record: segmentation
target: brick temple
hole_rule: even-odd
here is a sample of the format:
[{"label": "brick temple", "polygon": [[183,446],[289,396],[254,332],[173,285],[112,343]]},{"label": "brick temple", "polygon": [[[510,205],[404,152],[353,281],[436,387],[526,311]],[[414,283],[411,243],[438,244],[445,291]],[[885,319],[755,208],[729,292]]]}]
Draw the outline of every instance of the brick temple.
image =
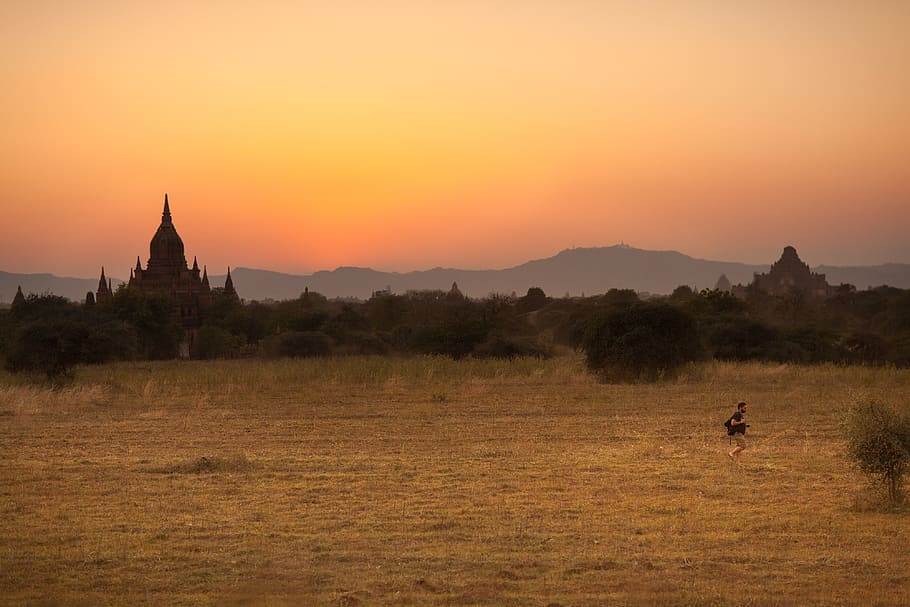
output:
[{"label": "brick temple", "polygon": [[827,283],[825,275],[812,272],[809,266],[800,259],[795,248],[791,246],[786,246],[780,259],[772,265],[768,273],[755,273],[752,285],[763,291],[772,295],[784,295],[791,292],[803,292],[813,295],[823,297],[830,296],[835,289]]},{"label": "brick temple", "polygon": [[[131,269],[127,288],[136,289],[142,292],[165,294],[174,300],[176,313],[184,329],[191,331],[198,328],[204,319],[206,310],[213,300],[213,292],[210,286],[205,265],[201,271],[195,256],[192,268],[187,263],[184,244],[173,223],[167,193],[165,196],[161,222],[150,243],[150,255],[144,269],[138,256],[135,268]],[[110,300],[113,295],[111,283],[106,277],[103,266],[95,299],[98,304]],[[229,268],[224,289],[225,296],[237,298]]]}]

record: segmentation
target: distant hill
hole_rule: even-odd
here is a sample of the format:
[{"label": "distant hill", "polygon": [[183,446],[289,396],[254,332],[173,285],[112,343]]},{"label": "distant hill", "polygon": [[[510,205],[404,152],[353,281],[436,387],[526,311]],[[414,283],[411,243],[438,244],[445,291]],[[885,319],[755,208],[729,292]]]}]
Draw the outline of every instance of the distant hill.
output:
[{"label": "distant hill", "polygon": [[[368,298],[375,291],[390,288],[394,294],[411,290],[436,289],[448,290],[455,281],[463,293],[472,297],[482,297],[494,292],[525,294],[530,287],[540,287],[550,296],[599,294],[614,288],[625,288],[657,294],[668,294],[679,285],[687,285],[696,289],[713,288],[721,274],[725,274],[732,284],[749,284],[755,272],[766,272],[771,265],[757,265],[696,259],[675,251],[651,251],[619,245],[610,247],[566,249],[552,257],[532,261],[510,268],[494,270],[465,270],[442,268],[402,273],[377,271],[367,268],[341,267],[331,271],[321,271],[308,275],[298,275],[238,267],[231,272],[237,292],[246,300],[283,299],[296,298],[306,288],[332,298],[339,297]],[[25,293],[50,291],[77,301],[84,299],[86,291],[97,289],[97,279],[62,278],[47,274],[13,274],[0,272],[0,301],[11,301],[19,283]],[[829,284],[850,283],[861,289],[884,285],[910,289],[910,264],[884,264],[876,266],[839,267],[820,266],[812,270],[826,274]],[[211,286],[223,286],[225,275],[211,275]]]},{"label": "distant hill", "polygon": [[[528,288],[538,286],[551,296],[604,293],[611,288],[626,288],[654,293],[668,293],[683,283],[698,288],[712,288],[721,274],[725,274],[734,283],[751,281],[754,271],[767,271],[769,266],[755,266],[737,263],[698,260],[673,251],[647,251],[620,245],[611,247],[567,249],[550,258],[531,261],[511,268],[495,270],[465,270],[441,268],[403,273],[382,272],[365,268],[342,267],[332,271],[323,271],[308,275],[294,275],[244,268],[232,269],[232,277],[240,295],[246,299],[285,299],[297,297],[306,288],[331,297],[368,298],[374,291],[389,288],[395,293],[403,293],[409,290],[436,289],[448,290],[455,281],[464,294],[473,297],[482,297],[494,292],[524,294]],[[223,281],[223,276],[212,277]]]},{"label": "distant hill", "polygon": [[[698,289],[713,288],[721,274],[725,274],[732,284],[749,284],[755,272],[767,272],[771,266],[697,259],[675,251],[650,251],[619,245],[610,247],[566,249],[552,257],[532,261],[510,268],[495,270],[464,270],[445,268],[399,273],[382,272],[366,268],[342,267],[332,271],[323,271],[308,275],[295,275],[244,268],[232,269],[232,277],[240,295],[246,299],[285,299],[297,297],[306,288],[331,297],[353,297],[365,299],[374,291],[388,288],[397,293],[420,289],[449,289],[454,281],[462,292],[471,297],[483,297],[492,292],[524,294],[530,287],[538,286],[552,296],[604,293],[611,288],[625,288],[657,294],[667,294],[682,284]],[[910,288],[910,264],[886,264],[866,267],[844,267],[822,266],[813,270],[826,273],[830,284],[850,283],[861,289],[887,284],[901,288]],[[225,276],[214,276],[212,281],[223,281]]]},{"label": "distant hill", "polygon": [[[17,289],[20,285],[25,296],[31,293],[38,294],[47,292],[62,296],[75,301],[83,301],[88,291],[97,292],[99,281],[97,277],[93,279],[68,277],[59,277],[48,273],[26,274],[17,274],[0,271],[0,302],[11,302],[16,293]],[[124,281],[114,278],[111,282],[115,288]]]}]

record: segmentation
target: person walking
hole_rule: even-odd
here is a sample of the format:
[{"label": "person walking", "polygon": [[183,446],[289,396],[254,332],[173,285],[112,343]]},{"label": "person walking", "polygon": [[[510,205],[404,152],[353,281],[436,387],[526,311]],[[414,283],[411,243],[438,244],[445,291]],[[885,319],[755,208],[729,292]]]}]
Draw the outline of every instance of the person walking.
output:
[{"label": "person walking", "polygon": [[737,410],[732,416],[729,421],[730,433],[736,445],[734,449],[727,454],[734,462],[738,462],[740,453],[747,448],[747,443],[745,437],[746,428],[748,427],[744,419],[744,414],[746,413],[748,406],[744,401],[737,404]]}]

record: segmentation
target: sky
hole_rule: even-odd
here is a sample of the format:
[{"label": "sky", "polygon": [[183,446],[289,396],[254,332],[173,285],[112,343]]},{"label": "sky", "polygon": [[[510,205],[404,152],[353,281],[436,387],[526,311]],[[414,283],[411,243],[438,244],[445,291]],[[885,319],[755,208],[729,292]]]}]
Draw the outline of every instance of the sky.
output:
[{"label": "sky", "polygon": [[300,274],[350,265],[400,272],[442,266],[494,270],[553,255],[564,248],[628,244],[642,249],[675,250],[700,258],[770,264],[790,244],[810,266],[910,262],[910,3],[899,1],[700,1],[520,0],[275,2],[3,0],[0,4],[0,270],[91,277],[104,265],[109,275],[126,278],[138,255],[145,266],[166,193],[190,263],[195,256],[215,274],[238,265]]}]

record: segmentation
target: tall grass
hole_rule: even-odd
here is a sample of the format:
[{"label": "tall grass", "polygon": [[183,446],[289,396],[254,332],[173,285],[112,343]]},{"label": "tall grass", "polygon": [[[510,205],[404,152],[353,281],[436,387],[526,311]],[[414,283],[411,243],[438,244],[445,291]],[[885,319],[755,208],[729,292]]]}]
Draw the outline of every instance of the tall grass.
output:
[{"label": "tall grass", "polygon": [[259,393],[283,393],[291,386],[297,387],[308,384],[377,387],[396,382],[412,386],[435,386],[476,380],[495,379],[506,381],[533,381],[542,379],[589,383],[593,381],[584,371],[580,358],[564,357],[548,360],[521,358],[513,360],[485,359],[470,359],[456,362],[446,357],[431,356],[403,358],[370,356],[362,357],[221,361],[174,361],[118,364],[79,367],[76,372],[76,384],[102,386],[113,393],[142,396],[151,391]]}]

